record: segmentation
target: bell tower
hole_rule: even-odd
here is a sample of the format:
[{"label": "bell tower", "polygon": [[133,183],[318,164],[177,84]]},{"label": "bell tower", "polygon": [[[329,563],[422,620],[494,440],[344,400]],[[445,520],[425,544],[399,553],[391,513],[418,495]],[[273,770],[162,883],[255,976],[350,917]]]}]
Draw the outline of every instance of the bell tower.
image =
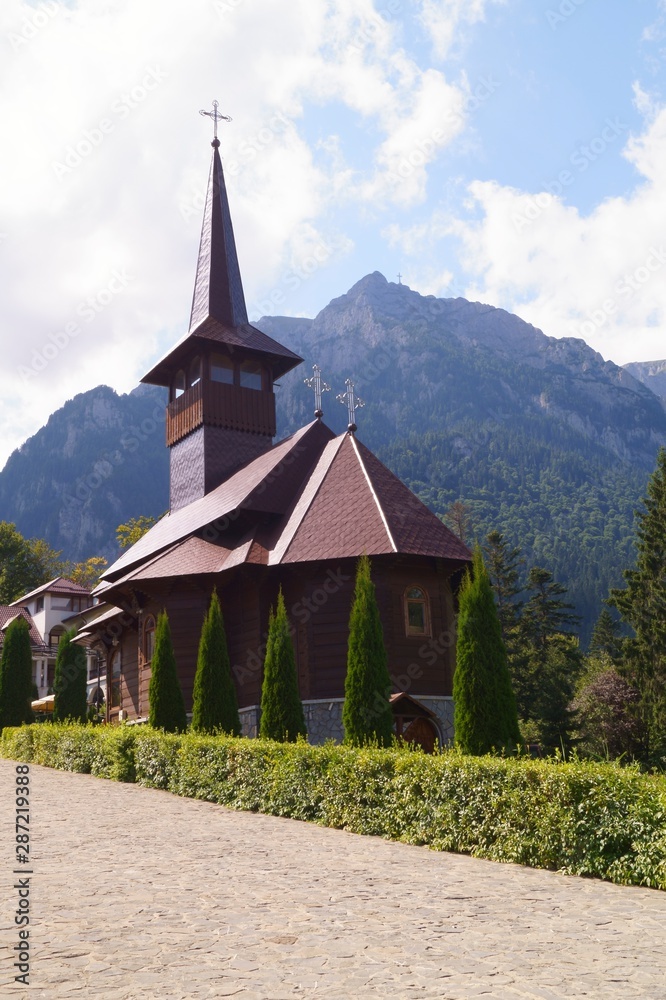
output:
[{"label": "bell tower", "polygon": [[224,119],[215,100],[212,112],[200,112],[214,119],[213,150],[201,236],[189,330],[186,335],[141,381],[169,388],[169,400],[166,417],[166,443],[170,450],[170,505],[172,512],[206,495],[242,466],[270,448],[276,431],[274,381],[301,362],[301,358],[249,324],[217,136],[217,121]]}]

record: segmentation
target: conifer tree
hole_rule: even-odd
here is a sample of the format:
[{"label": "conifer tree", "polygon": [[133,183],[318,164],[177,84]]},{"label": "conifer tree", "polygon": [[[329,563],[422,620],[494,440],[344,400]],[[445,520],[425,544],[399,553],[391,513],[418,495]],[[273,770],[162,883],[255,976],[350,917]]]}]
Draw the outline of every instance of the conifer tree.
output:
[{"label": "conifer tree", "polygon": [[0,663],[0,729],[6,726],[19,726],[34,720],[31,706],[32,684],[32,657],[28,622],[21,614],[7,626]]},{"label": "conifer tree", "polygon": [[484,550],[486,567],[495,596],[503,639],[508,649],[518,623],[524,603],[516,598],[524,589],[520,583],[519,567],[525,562],[518,547],[510,547],[500,530],[493,530],[487,535]]},{"label": "conifer tree", "polygon": [[70,721],[84,723],[87,717],[87,663],[85,651],[82,647],[73,641],[76,635],[76,629],[72,629],[63,636],[59,644],[56,659],[54,682],[54,706],[53,717],[56,722]]},{"label": "conifer tree", "polygon": [[472,573],[467,572],[460,591],[457,631],[457,655],[453,686],[455,743],[466,753],[481,754],[504,748],[514,749],[520,741],[517,713],[507,663],[506,648],[502,639],[500,623],[489,576],[485,567],[481,550],[477,547],[474,553]]},{"label": "conifer tree", "polygon": [[371,566],[367,555],[362,555],[358,562],[353,603],[350,617],[345,694],[342,717],[345,743],[358,746],[376,741],[380,746],[389,746],[393,739],[393,716],[389,701],[391,686],[381,623],[374,585],[371,578]]},{"label": "conifer tree", "polygon": [[619,658],[622,641],[619,635],[620,625],[613,617],[608,608],[603,608],[594,626],[589,645],[589,655],[596,655],[605,654],[613,660]]},{"label": "conifer tree", "polygon": [[149,687],[149,724],[155,729],[163,729],[167,732],[183,732],[188,728],[182,692],[178,678],[175,658],[167,613],[163,611],[158,617],[155,633],[155,641],[151,665],[151,677]]},{"label": "conifer tree", "polygon": [[260,736],[282,742],[295,742],[299,736],[307,736],[302,704],[299,695],[294,649],[283,594],[280,588],[276,612],[271,611],[264,666],[261,705]]},{"label": "conifer tree", "polygon": [[574,629],[580,620],[574,612],[574,606],[565,600],[566,588],[554,580],[550,571],[538,566],[530,568],[527,584],[530,595],[524,606],[517,630],[519,653],[511,660],[511,673],[520,721],[534,724],[530,728],[537,732],[539,742],[550,749],[557,748],[568,741],[571,719],[569,708],[582,667],[582,658]]},{"label": "conifer tree", "polygon": [[232,677],[223,618],[217,594],[214,590],[201,633],[193,694],[192,731],[211,733],[218,731],[237,736],[241,733],[236,690]]},{"label": "conifer tree", "polygon": [[655,470],[648,483],[646,496],[643,500],[643,509],[637,515],[636,541],[637,557],[635,568],[624,572],[626,588],[611,591],[611,602],[634,631],[634,636],[626,641],[624,652],[624,671],[639,691],[640,711],[648,732],[648,755],[654,755],[666,746],[666,449],[662,447],[659,452]]}]

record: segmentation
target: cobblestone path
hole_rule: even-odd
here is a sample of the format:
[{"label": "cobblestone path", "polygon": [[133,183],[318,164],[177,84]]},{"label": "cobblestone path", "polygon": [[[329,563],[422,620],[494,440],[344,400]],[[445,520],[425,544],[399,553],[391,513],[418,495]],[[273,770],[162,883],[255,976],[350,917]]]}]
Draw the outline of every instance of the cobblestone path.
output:
[{"label": "cobblestone path", "polygon": [[14,763],[0,760],[0,842],[3,856],[0,996],[124,1000],[239,997],[243,1000],[282,1000],[288,998],[435,998],[439,1000],[487,997],[497,1000],[581,998],[588,1000],[666,1000],[666,893],[603,883],[447,854],[262,815],[242,813],[156,791],[31,765],[31,986],[15,985],[12,949],[19,937],[12,923],[17,903],[14,874]]}]

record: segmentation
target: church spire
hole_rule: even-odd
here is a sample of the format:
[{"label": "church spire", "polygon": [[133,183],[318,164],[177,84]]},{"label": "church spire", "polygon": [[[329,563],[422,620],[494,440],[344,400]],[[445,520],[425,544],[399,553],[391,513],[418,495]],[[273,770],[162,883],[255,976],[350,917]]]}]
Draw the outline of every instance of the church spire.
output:
[{"label": "church spire", "polygon": [[218,112],[218,101],[213,101],[213,112],[201,111],[202,115],[210,116],[214,123],[213,150],[201,236],[190,322],[190,333],[209,317],[228,327],[237,327],[248,323],[248,319],[228,200],[219,150],[220,142],[217,136],[217,124],[219,120],[231,120]]}]

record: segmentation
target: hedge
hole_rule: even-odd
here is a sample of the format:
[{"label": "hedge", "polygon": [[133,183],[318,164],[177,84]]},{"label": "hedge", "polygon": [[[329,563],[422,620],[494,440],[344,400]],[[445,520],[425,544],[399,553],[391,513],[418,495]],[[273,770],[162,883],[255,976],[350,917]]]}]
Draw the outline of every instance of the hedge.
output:
[{"label": "hedge", "polygon": [[0,756],[152,787],[234,808],[278,815],[446,851],[636,885],[666,889],[666,777],[608,763],[465,756],[454,750],[432,756],[404,749],[355,748],[331,744],[319,746],[196,734],[171,735],[144,727],[104,727],[42,724],[4,730],[0,742]]}]

